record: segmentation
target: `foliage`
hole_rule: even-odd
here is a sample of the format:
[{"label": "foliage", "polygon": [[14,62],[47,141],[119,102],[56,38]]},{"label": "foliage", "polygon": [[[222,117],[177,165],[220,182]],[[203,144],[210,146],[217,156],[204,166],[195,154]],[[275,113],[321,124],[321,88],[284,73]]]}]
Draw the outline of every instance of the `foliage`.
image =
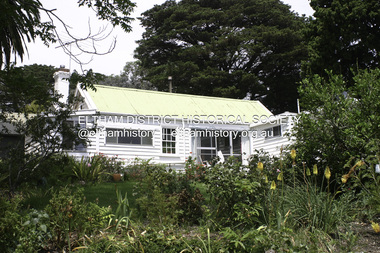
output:
[{"label": "foliage", "polygon": [[149,161],[141,162],[141,169],[143,177],[139,183],[135,185],[135,193],[136,201],[139,214],[143,217],[155,218],[159,220],[155,222],[161,224],[163,220],[167,220],[172,224],[177,224],[178,222],[191,224],[198,223],[203,214],[202,204],[203,204],[203,197],[199,190],[194,187],[186,174],[178,173],[171,169],[167,170],[164,165],[150,165]]},{"label": "foliage", "polygon": [[60,189],[58,192],[54,193],[49,204],[45,209],[50,217],[50,227],[53,239],[53,242],[56,247],[64,247],[66,244],[70,249],[73,237],[77,239],[86,234],[90,235],[105,227],[106,222],[106,218],[109,213],[109,209],[100,207],[94,203],[86,203],[83,193],[83,190],[79,189],[74,191],[66,187]]},{"label": "foliage", "polygon": [[48,23],[41,22],[40,17],[40,9],[42,6],[38,0],[29,0],[25,1],[15,0],[9,1],[0,1],[0,7],[1,11],[0,16],[0,69],[4,64],[9,66],[11,61],[12,54],[19,56],[22,61],[24,54],[24,48],[26,44],[25,39],[29,42],[33,41],[37,37],[41,38],[44,42],[54,42],[53,27]]},{"label": "foliage", "polygon": [[78,2],[79,6],[86,6],[94,10],[100,20],[106,20],[110,22],[114,26],[120,25],[125,32],[130,32],[131,30],[130,22],[134,19],[127,16],[133,11],[133,8],[136,4],[129,0],[116,0],[111,3],[98,0],[93,1],[89,0],[80,0]]},{"label": "foliage", "polygon": [[380,49],[379,44],[380,35],[378,31],[378,25],[380,21],[380,3],[376,0],[359,1],[353,0],[344,1],[334,0],[311,0],[310,5],[314,10],[314,18],[310,19],[305,38],[308,40],[309,50],[309,58],[305,65],[306,73],[318,74],[325,77],[325,69],[331,70],[335,74],[341,74],[345,80],[351,82],[352,74],[351,69],[365,69],[379,67],[379,53]]},{"label": "foliage", "polygon": [[115,75],[107,76],[97,84],[104,85],[133,88],[140,89],[151,90],[155,89],[153,85],[148,81],[144,79],[146,74],[145,73],[145,72],[137,62],[127,62],[123,69],[123,72],[119,75]]},{"label": "foliage", "polygon": [[299,75],[301,60],[305,59],[306,53],[301,31],[304,25],[304,19],[289,10],[288,6],[277,0],[221,1],[178,1],[169,0],[164,3],[156,6],[142,14],[141,23],[146,29],[135,52],[135,57],[140,60],[139,64],[146,70],[146,79],[160,90],[168,90],[168,76],[173,76],[173,90],[180,93],[238,98],[243,99],[249,92],[251,99],[262,99],[268,108],[273,111],[295,110],[295,100],[297,96],[296,84],[299,79]]},{"label": "foliage", "polygon": [[[50,80],[46,76],[53,70],[48,67],[41,67],[42,71],[34,74],[33,71],[37,66],[30,68],[25,67],[19,68],[10,67],[7,71],[0,71],[0,91],[1,96],[0,105],[1,112],[0,119],[3,123],[1,133],[7,135],[11,134],[19,137],[18,146],[14,147],[10,146],[3,153],[4,161],[7,165],[8,182],[8,186],[14,191],[24,178],[27,178],[55,153],[61,152],[63,148],[67,147],[67,143],[71,143],[72,147],[85,141],[78,139],[76,134],[77,126],[74,126],[69,120],[72,110],[71,105],[67,105],[59,102],[59,95],[53,95],[53,85],[44,81]],[[46,78],[37,79],[43,76]]]},{"label": "foliage", "polygon": [[31,210],[26,216],[23,221],[20,234],[19,241],[17,248],[15,252],[35,252],[40,250],[48,246],[48,242],[51,238],[51,234],[48,229],[50,220],[46,212],[42,211],[35,210]]},{"label": "foliage", "polygon": [[177,209],[178,201],[178,197],[175,195],[166,195],[160,191],[156,186],[155,188],[151,189],[151,193],[148,195],[142,196],[136,199],[136,203],[137,203],[139,214],[153,224],[163,226],[178,225],[178,217],[181,211]]},{"label": "foliage", "polygon": [[72,159],[72,175],[81,181],[86,182],[98,182],[105,181],[109,178],[110,174],[118,173],[122,173],[124,170],[123,165],[123,161],[116,156],[108,157],[101,153],[88,157],[82,157],[80,162]]},{"label": "foliage", "polygon": [[187,179],[192,180],[203,181],[205,177],[206,169],[206,167],[202,164],[197,163],[195,158],[193,158],[190,156],[186,159],[185,166],[185,177],[186,175]]},{"label": "foliage", "polygon": [[289,217],[287,222],[291,224],[296,228],[304,228],[309,230],[312,232],[316,230],[322,231],[328,234],[336,232],[339,227],[343,227],[350,221],[355,206],[353,203],[354,196],[348,193],[342,195],[338,197],[336,194],[332,194],[308,182],[304,184],[299,184],[296,188],[288,187],[286,189],[282,205],[285,210],[289,210]]},{"label": "foliage", "polygon": [[132,212],[129,203],[126,191],[124,199],[122,196],[121,191],[120,191],[116,189],[117,201],[118,206],[117,207],[114,213],[111,217],[109,221],[109,225],[115,225],[116,230],[121,227],[128,228],[130,223],[130,219]]},{"label": "foliage", "polygon": [[300,238],[296,238],[297,234],[293,230],[289,229],[285,229],[275,230],[262,226],[257,229],[246,231],[248,232],[235,231],[229,228],[224,229],[222,232],[224,236],[223,239],[226,245],[226,250],[229,250],[231,252],[271,252],[270,249],[274,252],[304,252],[312,250],[312,245],[308,245]]},{"label": "foliage", "polygon": [[18,240],[18,236],[20,232],[21,222],[21,216],[18,212],[20,206],[21,196],[15,196],[9,201],[2,193],[0,196],[0,248],[1,252],[12,252],[16,249]]},{"label": "foliage", "polygon": [[377,128],[380,124],[380,101],[377,99],[380,95],[380,69],[362,71],[353,77],[354,83],[348,88],[341,75],[333,75],[330,71],[327,79],[317,75],[303,81],[302,85],[299,90],[302,97],[301,100],[304,112],[302,114],[299,122],[295,128],[294,136],[296,140],[294,145],[299,151],[301,160],[311,164],[318,160],[318,167],[323,167],[330,166],[333,181],[336,174],[340,176],[344,174],[343,167],[352,157],[356,157],[360,159],[367,159],[367,157],[375,155],[377,151],[373,149],[373,143],[380,141],[380,133]]},{"label": "foliage", "polygon": [[232,157],[230,157],[224,164],[219,163],[207,170],[205,182],[208,188],[210,194],[211,218],[215,219],[220,225],[245,225],[252,226],[257,225],[256,221],[262,209],[261,203],[263,200],[267,188],[267,184],[265,181],[264,175],[255,169],[248,172],[248,169],[243,166]]},{"label": "foliage", "polygon": [[[59,35],[56,31],[53,17],[66,26],[63,20],[56,16],[53,10],[45,9],[39,0],[11,0],[9,1],[2,1],[0,4],[1,13],[0,14],[0,67],[4,65],[10,66],[12,53],[15,57],[19,56],[22,60],[26,50],[26,41],[31,42],[38,38],[42,40],[44,44],[48,45],[52,42],[56,42],[57,39],[60,40]],[[119,0],[108,2],[98,0],[94,1],[86,0],[82,0],[78,2],[78,7],[85,6],[95,11],[99,19],[108,21],[114,26],[120,26],[127,32],[131,31],[130,23],[133,19],[128,17],[136,4],[128,0]],[[47,22],[41,21],[41,13],[46,13],[51,20]]]},{"label": "foliage", "polygon": [[94,155],[96,156],[88,157],[82,157],[80,161],[73,160],[72,165],[72,173],[79,181],[88,182],[100,182],[106,179],[108,175],[107,171],[102,162],[102,157],[98,155]]},{"label": "foliage", "polygon": [[[348,189],[352,189],[358,191],[358,196],[362,202],[362,213],[365,219],[372,221],[380,217],[380,174],[379,170],[380,162],[380,148],[377,142],[372,148],[377,152],[376,155],[370,156],[364,161],[352,159],[345,165],[345,169],[351,167],[347,174],[342,176],[342,182],[344,186]],[[355,163],[353,166],[353,161]]]}]

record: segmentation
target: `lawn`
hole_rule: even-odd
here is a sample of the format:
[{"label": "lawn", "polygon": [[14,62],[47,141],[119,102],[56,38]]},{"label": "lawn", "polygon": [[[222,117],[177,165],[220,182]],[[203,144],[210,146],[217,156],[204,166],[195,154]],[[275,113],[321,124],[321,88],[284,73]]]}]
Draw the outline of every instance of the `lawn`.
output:
[{"label": "lawn", "polygon": [[91,185],[83,186],[85,195],[87,201],[92,202],[96,202],[100,206],[105,206],[103,207],[111,206],[113,209],[116,204],[117,199],[116,196],[116,190],[121,191],[123,197],[127,192],[129,202],[132,208],[135,203],[135,198],[133,198],[133,187],[136,183],[133,181],[122,181],[120,182],[105,182],[97,184]]},{"label": "lawn", "polygon": [[[121,181],[119,182],[104,182],[93,184],[81,185],[77,185],[73,188],[83,188],[85,197],[88,202],[94,202],[101,206],[106,207],[110,206],[113,207],[116,203],[116,190],[121,191],[123,197],[127,191],[128,198],[130,202],[131,207],[133,207],[135,203],[135,199],[132,194],[135,181]],[[30,194],[27,196],[25,196],[25,200],[23,201],[23,205],[28,208],[32,208],[40,210],[45,208],[52,196],[52,192],[59,190],[55,187],[50,188],[37,188],[33,190],[34,191],[29,190]]]}]

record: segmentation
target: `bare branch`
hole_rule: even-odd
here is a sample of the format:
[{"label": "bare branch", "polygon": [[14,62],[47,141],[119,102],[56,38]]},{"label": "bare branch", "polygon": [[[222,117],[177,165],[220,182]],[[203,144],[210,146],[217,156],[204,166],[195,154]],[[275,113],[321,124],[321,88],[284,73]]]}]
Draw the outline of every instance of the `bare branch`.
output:
[{"label": "bare branch", "polygon": [[[53,12],[57,10],[55,9],[49,10],[41,7],[40,10],[45,12],[49,18],[51,23],[54,27],[54,33],[56,37],[59,44],[56,48],[62,48],[65,53],[70,56],[70,58],[80,66],[82,72],[85,72],[83,66],[90,63],[93,59],[93,55],[105,55],[111,53],[115,49],[117,40],[115,36],[106,51],[100,51],[96,43],[106,40],[110,36],[114,29],[108,32],[107,31],[108,26],[104,26],[100,27],[98,31],[93,34],[91,24],[89,19],[88,22],[88,34],[84,37],[78,37],[72,34],[69,29],[73,29],[68,25],[57,15]],[[69,38],[69,40],[64,42],[62,34],[59,33],[56,28],[55,23],[56,19],[63,26],[65,33]],[[78,57],[84,53],[91,56],[90,60],[84,62],[83,58]],[[90,46],[87,45],[83,42],[89,42]],[[74,53],[75,50],[79,50],[79,53]],[[71,47],[74,45],[74,49]]]}]

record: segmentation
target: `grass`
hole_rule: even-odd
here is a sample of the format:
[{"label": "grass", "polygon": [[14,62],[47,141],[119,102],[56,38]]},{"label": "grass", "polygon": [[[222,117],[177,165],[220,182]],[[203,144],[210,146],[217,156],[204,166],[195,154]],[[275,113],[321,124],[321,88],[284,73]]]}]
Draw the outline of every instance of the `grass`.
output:
[{"label": "grass", "polygon": [[123,181],[119,182],[106,182],[93,185],[84,186],[84,194],[86,197],[87,201],[92,202],[96,202],[100,206],[105,206],[103,207],[111,206],[112,208],[116,205],[117,197],[116,193],[116,189],[122,192],[123,197],[127,191],[129,203],[133,208],[135,204],[135,200],[132,195],[134,183],[136,182],[132,181]]},{"label": "grass", "polygon": [[[131,206],[134,207],[135,203],[132,193],[135,182],[133,181],[121,181],[119,182],[101,182],[103,183],[84,185],[86,186],[76,185],[75,187],[84,189],[84,194],[88,202],[96,202],[100,206],[109,207],[107,206],[115,207],[117,199],[116,190],[120,190],[124,197],[126,191],[128,194],[128,199]],[[32,208],[40,210],[44,209],[49,202],[52,196],[52,192],[57,190],[57,188],[37,188],[32,190],[30,189],[23,202],[23,204],[27,209]]]}]

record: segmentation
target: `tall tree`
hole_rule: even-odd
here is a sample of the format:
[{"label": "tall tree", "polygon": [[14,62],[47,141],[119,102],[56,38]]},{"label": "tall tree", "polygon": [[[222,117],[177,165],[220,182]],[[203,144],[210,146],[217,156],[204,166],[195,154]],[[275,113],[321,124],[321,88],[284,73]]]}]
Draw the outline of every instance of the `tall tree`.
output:
[{"label": "tall tree", "polygon": [[138,46],[135,52],[135,57],[141,61],[141,66],[147,70],[146,78],[161,90],[168,90],[168,76],[173,76],[173,90],[176,92],[237,98],[243,99],[249,95],[251,99],[259,99],[274,112],[296,109],[297,87],[299,76],[301,60],[305,59],[306,53],[301,30],[304,25],[304,18],[298,16],[290,11],[289,7],[278,0],[185,0],[177,2],[173,0],[169,0],[161,5],[156,6],[142,14],[141,22],[145,29],[142,40],[138,41]]},{"label": "tall tree", "polygon": [[309,61],[305,65],[305,72],[327,76],[324,69],[332,70],[335,74],[342,74],[346,80],[352,80],[352,74],[351,69],[355,70],[359,69],[374,68],[379,66],[380,54],[380,2],[376,0],[356,1],[358,0],[311,0],[310,4],[314,11],[314,19],[311,20],[307,30],[306,38],[308,38],[310,57]]},{"label": "tall tree", "polygon": [[132,88],[150,90],[155,89],[155,87],[148,81],[144,79],[145,77],[145,71],[140,66],[137,62],[127,62],[123,69],[123,72],[119,75],[115,75],[107,76],[97,84],[105,85]]}]

